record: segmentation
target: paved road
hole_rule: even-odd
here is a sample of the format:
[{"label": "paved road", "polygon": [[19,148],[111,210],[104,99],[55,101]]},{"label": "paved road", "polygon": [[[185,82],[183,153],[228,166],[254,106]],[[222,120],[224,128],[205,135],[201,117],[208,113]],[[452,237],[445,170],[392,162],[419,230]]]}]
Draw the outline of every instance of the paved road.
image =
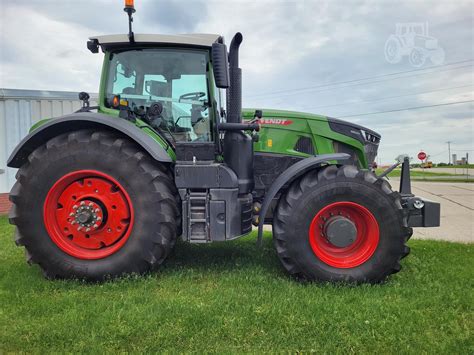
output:
[{"label": "paved road", "polygon": [[[414,238],[425,239],[445,240],[452,241],[474,243],[474,184],[466,183],[426,182],[412,181],[412,192],[427,199],[441,203],[441,226],[433,228],[415,228]],[[393,179],[391,179],[392,186],[396,188],[399,184]]]}]

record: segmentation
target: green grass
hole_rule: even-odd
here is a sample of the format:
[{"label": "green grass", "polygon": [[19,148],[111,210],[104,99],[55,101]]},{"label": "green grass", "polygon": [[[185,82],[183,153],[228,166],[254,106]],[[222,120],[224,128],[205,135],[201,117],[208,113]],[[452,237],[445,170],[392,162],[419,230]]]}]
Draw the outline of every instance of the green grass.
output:
[{"label": "green grass", "polygon": [[[448,173],[443,173],[432,171],[433,170],[423,172],[421,171],[417,171],[411,170],[410,172],[411,180],[416,181],[439,182],[474,182],[474,178],[472,177],[468,179],[461,176]],[[388,174],[388,177],[401,177],[401,169],[396,169]],[[380,168],[375,170],[377,175],[381,174],[385,170]]]},{"label": "green grass", "polygon": [[474,164],[465,164],[463,165],[456,165],[442,166],[439,168],[451,168],[455,169],[454,168],[458,169],[467,168],[474,168]]},{"label": "green grass", "polygon": [[[449,176],[453,176],[453,174],[436,172],[428,171],[423,172],[421,171],[415,171],[411,170],[410,172],[410,176],[414,178],[417,177],[432,177]],[[387,175],[390,177],[400,177],[401,175],[401,169],[396,169],[394,170]],[[376,169],[376,174],[381,174],[384,170],[385,169]]]},{"label": "green grass", "polygon": [[76,281],[47,281],[37,267],[29,267],[24,261],[22,249],[15,247],[12,241],[13,229],[2,216],[0,222],[0,352],[114,352],[118,351],[145,352],[167,351],[178,352],[254,352],[297,351],[325,353],[419,353],[472,354],[474,350],[473,329],[474,325],[473,272],[473,246],[445,242],[411,241],[412,255],[403,261],[403,270],[381,285],[352,287],[340,285],[300,284],[288,278],[282,270],[272,248],[270,236],[266,236],[263,250],[255,249],[253,236],[233,242],[210,245],[189,245],[180,243],[161,271],[144,277],[132,277],[102,284],[88,284]]}]

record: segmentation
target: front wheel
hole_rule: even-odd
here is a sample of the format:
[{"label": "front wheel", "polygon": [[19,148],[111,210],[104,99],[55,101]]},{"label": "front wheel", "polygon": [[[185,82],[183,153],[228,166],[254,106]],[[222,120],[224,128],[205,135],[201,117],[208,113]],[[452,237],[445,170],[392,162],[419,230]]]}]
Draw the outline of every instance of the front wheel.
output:
[{"label": "front wheel", "polygon": [[10,215],[10,222],[17,226],[16,243],[25,247],[28,262],[39,264],[48,278],[76,278],[90,280],[99,280],[131,273],[142,273],[152,269],[162,263],[174,245],[180,222],[176,191],[171,174],[164,166],[154,161],[133,142],[124,137],[107,132],[97,132],[82,130],[55,137],[31,153],[27,163],[21,167],[17,175],[17,181],[9,195],[13,205]]},{"label": "front wheel", "polygon": [[359,171],[355,166],[330,166],[308,173],[293,183],[285,194],[280,198],[273,224],[274,241],[278,255],[283,265],[289,273],[298,278],[309,280],[326,281],[365,282],[375,283],[382,281],[389,275],[400,270],[400,260],[409,253],[409,248],[405,245],[410,233],[400,202],[400,194],[392,191],[388,182],[367,171]]}]

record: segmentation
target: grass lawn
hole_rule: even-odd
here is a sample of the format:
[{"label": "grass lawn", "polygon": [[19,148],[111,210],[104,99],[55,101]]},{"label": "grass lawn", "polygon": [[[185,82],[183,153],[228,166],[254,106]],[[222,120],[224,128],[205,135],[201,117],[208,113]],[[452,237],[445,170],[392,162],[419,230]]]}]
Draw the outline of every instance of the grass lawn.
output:
[{"label": "grass lawn", "polygon": [[[444,182],[474,182],[473,178],[468,179],[461,176],[448,173],[444,173],[433,171],[417,171],[411,170],[410,173],[411,179],[414,181]],[[397,168],[388,174],[388,177],[401,177],[401,169]],[[376,174],[378,175],[382,173],[385,169],[376,168]]]},{"label": "grass lawn", "polygon": [[383,285],[354,287],[339,285],[298,284],[283,273],[272,247],[270,235],[266,236],[263,251],[254,247],[254,235],[234,242],[210,245],[189,245],[180,243],[161,271],[144,277],[132,277],[102,284],[87,284],[76,281],[46,281],[37,267],[29,267],[24,261],[22,248],[17,248],[12,241],[13,228],[8,225],[6,217],[0,217],[0,352],[113,352],[117,351],[148,352],[162,351],[185,352],[236,352],[313,351],[321,353],[440,353],[473,354],[474,296],[473,245],[411,240],[412,254],[403,261],[403,270]]},{"label": "grass lawn", "polygon": [[[423,176],[427,177],[452,176],[453,176],[453,174],[428,171],[423,172],[421,171],[417,171],[411,170],[410,172],[410,176],[414,178],[423,177]],[[400,177],[401,175],[401,170],[402,169],[398,168],[388,174],[389,177]],[[377,175],[382,173],[385,169],[381,169],[379,168],[375,170]]]},{"label": "grass lawn", "polygon": [[443,166],[440,168],[451,168],[455,169],[455,168],[459,169],[460,168],[474,168],[474,164],[465,164],[463,165],[455,165]]}]

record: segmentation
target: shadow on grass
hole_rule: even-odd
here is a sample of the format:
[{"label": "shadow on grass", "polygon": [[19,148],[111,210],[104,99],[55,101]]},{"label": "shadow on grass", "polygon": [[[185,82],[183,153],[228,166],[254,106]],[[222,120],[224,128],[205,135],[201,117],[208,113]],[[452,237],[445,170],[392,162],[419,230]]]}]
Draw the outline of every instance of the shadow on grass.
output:
[{"label": "shadow on grass", "polygon": [[192,269],[195,271],[209,272],[211,270],[214,272],[227,272],[237,270],[257,270],[277,276],[286,277],[286,273],[284,273],[274,249],[270,233],[265,236],[263,245],[260,249],[256,244],[256,237],[253,233],[249,236],[238,240],[223,242],[217,242],[209,244],[190,244],[179,240],[174,250],[163,265],[162,270],[167,273],[171,273],[175,270]]}]

